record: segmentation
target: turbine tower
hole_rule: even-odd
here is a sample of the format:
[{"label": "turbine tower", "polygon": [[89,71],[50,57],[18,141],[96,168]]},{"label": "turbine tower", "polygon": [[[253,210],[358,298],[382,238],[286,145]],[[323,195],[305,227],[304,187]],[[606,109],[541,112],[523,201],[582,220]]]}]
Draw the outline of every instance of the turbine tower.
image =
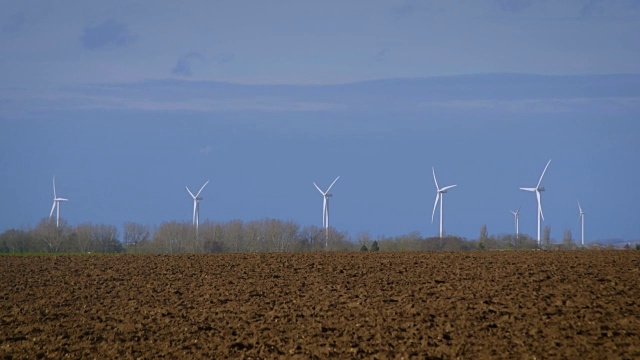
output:
[{"label": "turbine tower", "polygon": [[511,211],[510,212],[514,215],[515,221],[516,239],[516,241],[519,237],[519,216],[520,206],[515,212]]},{"label": "turbine tower", "polygon": [[541,218],[544,222],[544,218],[542,210],[541,201],[541,192],[545,191],[545,188],[540,186],[544,175],[551,161],[551,158],[546,165],[544,169],[536,187],[532,188],[519,188],[522,190],[536,193],[537,201],[537,212],[538,218],[537,237],[538,245],[540,245]]},{"label": "turbine tower", "polygon": [[333,186],[339,178],[341,176],[337,176],[326,191],[322,191],[314,181],[313,183],[317,190],[322,194],[323,198],[323,226],[325,229],[325,247],[329,246],[328,245],[329,223],[329,198],[333,196],[333,194],[329,192]]},{"label": "turbine tower", "polygon": [[186,187],[187,190],[193,199],[194,203],[193,210],[193,224],[196,228],[196,234],[199,226],[199,201],[203,199],[203,198],[199,196],[205,187],[209,182],[209,180],[207,180],[207,181],[200,189],[195,196],[191,191],[190,191],[188,187]]},{"label": "turbine tower", "polygon": [[436,188],[437,190],[434,206],[432,214],[432,223],[433,223],[436,207],[440,201],[440,231],[439,235],[441,239],[443,236],[443,196],[447,191],[447,190],[457,186],[458,185],[452,185],[446,186],[442,188],[439,187],[437,181],[434,168],[432,166],[432,171]]},{"label": "turbine tower", "polygon": [[53,178],[53,190],[54,194],[53,205],[50,214],[49,220],[50,220],[53,214],[54,209],[56,209],[57,216],[56,217],[56,227],[59,227],[60,209],[60,202],[67,201],[69,199],[57,197],[55,183],[55,175]]},{"label": "turbine tower", "polygon": [[578,200],[579,214],[578,222],[581,222],[581,246],[584,247],[584,215],[585,213],[581,207],[579,202]]}]

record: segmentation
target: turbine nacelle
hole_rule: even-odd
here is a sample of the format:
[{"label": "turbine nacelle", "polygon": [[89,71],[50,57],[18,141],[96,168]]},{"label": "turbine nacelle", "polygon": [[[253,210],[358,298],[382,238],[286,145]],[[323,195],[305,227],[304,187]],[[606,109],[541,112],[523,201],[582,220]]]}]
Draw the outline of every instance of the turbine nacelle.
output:
[{"label": "turbine nacelle", "polygon": [[543,187],[539,187],[536,189],[538,192],[542,192],[545,191],[545,188]]}]

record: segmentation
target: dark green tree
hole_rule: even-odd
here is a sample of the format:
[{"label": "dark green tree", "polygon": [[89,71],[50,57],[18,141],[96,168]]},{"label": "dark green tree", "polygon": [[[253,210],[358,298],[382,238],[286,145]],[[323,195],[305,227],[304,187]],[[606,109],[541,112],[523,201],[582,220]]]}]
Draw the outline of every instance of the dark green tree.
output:
[{"label": "dark green tree", "polygon": [[374,241],[371,246],[371,251],[378,251],[380,250],[378,244],[378,242],[376,241]]}]

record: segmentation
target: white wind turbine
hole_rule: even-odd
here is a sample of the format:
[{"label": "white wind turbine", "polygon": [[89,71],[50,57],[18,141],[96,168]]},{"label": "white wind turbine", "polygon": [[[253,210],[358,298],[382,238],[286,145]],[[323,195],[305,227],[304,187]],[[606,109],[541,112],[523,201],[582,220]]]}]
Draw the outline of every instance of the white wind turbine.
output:
[{"label": "white wind turbine", "polygon": [[54,196],[53,205],[51,210],[49,220],[52,216],[55,208],[57,213],[56,220],[56,227],[59,227],[60,209],[60,202],[67,201],[69,200],[65,198],[61,198],[57,197],[55,183],[55,175],[53,178],[53,188]]},{"label": "white wind turbine", "polygon": [[451,185],[440,188],[437,181],[434,168],[432,166],[432,170],[435,184],[437,191],[436,197],[432,214],[432,224],[434,219],[435,211],[439,201],[440,201],[440,232],[439,234],[441,239],[443,236],[443,196],[447,191],[447,190],[457,186],[458,185]]},{"label": "white wind turbine", "polygon": [[329,198],[333,196],[333,194],[329,192],[333,186],[339,178],[341,176],[337,176],[326,191],[322,191],[314,181],[313,183],[317,190],[322,194],[323,198],[323,226],[325,229],[325,248],[328,244],[329,220]]},{"label": "white wind turbine", "polygon": [[196,228],[196,232],[197,231],[199,224],[199,201],[203,199],[203,198],[199,196],[202,191],[209,182],[209,180],[207,180],[207,181],[200,189],[195,196],[191,191],[190,191],[188,187],[186,187],[187,190],[193,199],[194,203],[193,212],[193,224]]},{"label": "white wind turbine", "polygon": [[578,222],[581,222],[581,246],[584,247],[584,217],[585,213],[581,207],[579,202],[578,200],[579,214]]},{"label": "white wind turbine", "polygon": [[517,240],[519,236],[519,215],[520,207],[514,212],[515,211],[509,211],[514,215],[515,221],[516,239]]},{"label": "white wind turbine", "polygon": [[544,175],[551,161],[551,158],[546,165],[544,169],[536,187],[532,188],[519,188],[523,190],[536,193],[537,201],[538,224],[537,231],[537,237],[538,245],[540,245],[541,218],[544,222],[544,218],[542,210],[541,201],[541,192],[545,191],[545,188],[540,186]]}]

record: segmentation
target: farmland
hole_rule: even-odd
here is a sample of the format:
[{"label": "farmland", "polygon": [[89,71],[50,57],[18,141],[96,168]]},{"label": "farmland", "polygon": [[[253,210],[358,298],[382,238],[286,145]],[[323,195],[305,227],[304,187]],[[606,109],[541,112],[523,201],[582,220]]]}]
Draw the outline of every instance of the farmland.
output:
[{"label": "farmland", "polygon": [[477,252],[386,252],[140,255],[57,255],[0,257],[0,356],[4,358],[45,357],[151,358],[322,358],[333,357],[346,358],[481,358],[640,358],[640,251],[481,251]]}]

